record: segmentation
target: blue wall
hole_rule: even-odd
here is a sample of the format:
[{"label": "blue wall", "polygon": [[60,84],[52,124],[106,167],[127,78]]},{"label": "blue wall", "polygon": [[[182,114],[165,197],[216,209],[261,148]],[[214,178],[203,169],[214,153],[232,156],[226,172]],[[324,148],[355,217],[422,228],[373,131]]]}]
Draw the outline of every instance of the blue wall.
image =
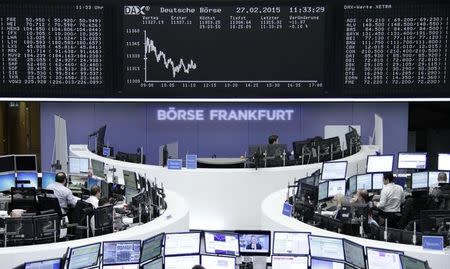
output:
[{"label": "blue wall", "polygon": [[[103,125],[107,125],[105,141],[115,147],[115,151],[135,152],[138,147],[143,146],[147,159],[147,163],[157,164],[158,160],[158,146],[178,140],[180,157],[187,152],[197,154],[201,157],[208,157],[214,154],[221,157],[234,157],[243,155],[249,144],[267,143],[267,137],[271,134],[279,134],[281,143],[286,143],[290,149],[292,141],[305,139],[311,137],[324,135],[324,125],[344,125],[348,124],[361,125],[363,143],[367,144],[374,127],[374,113],[380,114],[384,121],[384,153],[395,153],[407,150],[408,116],[408,103],[284,103],[280,104],[272,103],[264,104],[260,103],[242,104],[223,103],[217,104],[207,103],[203,104],[111,103],[41,103],[41,137],[42,167],[44,171],[50,169],[54,135],[53,115],[57,114],[63,117],[67,123],[68,137],[68,144],[86,144],[88,140],[88,135]],[[266,120],[252,121],[157,121],[157,109],[166,109],[170,107],[192,109],[293,109],[292,119],[288,121],[270,121]]]}]

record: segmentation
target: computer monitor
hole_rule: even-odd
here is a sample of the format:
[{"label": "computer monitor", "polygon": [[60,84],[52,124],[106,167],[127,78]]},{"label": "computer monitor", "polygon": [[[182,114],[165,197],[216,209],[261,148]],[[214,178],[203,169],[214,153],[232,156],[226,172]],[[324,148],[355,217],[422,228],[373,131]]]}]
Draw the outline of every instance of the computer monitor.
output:
[{"label": "computer monitor", "polygon": [[45,268],[52,269],[58,269],[62,268],[63,263],[61,258],[56,258],[58,259],[53,259],[38,261],[30,262],[26,262],[24,268],[25,269],[47,269]]},{"label": "computer monitor", "polygon": [[121,241],[103,242],[103,265],[108,265],[129,264],[139,264],[141,247],[141,240],[131,240],[129,241]]},{"label": "computer monitor", "polygon": [[167,257],[167,255],[176,255],[195,254],[199,254],[200,250],[200,232],[187,232],[185,233],[165,233],[165,242],[164,253]]},{"label": "computer monitor", "polygon": [[162,255],[162,249],[164,237],[164,233],[161,233],[157,235],[149,238],[143,241],[142,245],[140,261],[141,264],[153,259]]},{"label": "computer monitor", "polygon": [[366,267],[364,251],[364,247],[363,246],[348,240],[347,239],[343,239],[344,253],[346,262],[356,267],[361,269],[365,269]]},{"label": "computer monitor", "polygon": [[168,256],[164,258],[164,265],[165,269],[184,269],[191,268],[195,265],[199,265],[200,263],[200,256],[198,255],[185,255],[181,256]]},{"label": "computer monitor", "polygon": [[346,180],[344,179],[342,180],[332,180],[328,181],[328,198],[333,197],[339,193],[345,196],[346,192]]},{"label": "computer monitor", "polygon": [[311,258],[311,269],[346,269],[345,265],[343,262],[328,260],[321,259],[315,258]]},{"label": "computer monitor", "polygon": [[93,174],[94,175],[101,178],[105,178],[105,163],[97,160],[91,159],[92,168]]},{"label": "computer monitor", "polygon": [[42,189],[46,189],[50,184],[55,183],[55,181],[56,173],[52,172],[44,172],[46,171],[42,172],[42,176],[41,187]]},{"label": "computer monitor", "polygon": [[368,269],[387,269],[385,268],[394,269],[402,269],[400,259],[400,255],[404,252],[398,251],[373,248],[366,247]]},{"label": "computer monitor", "polygon": [[426,169],[427,155],[427,153],[410,153],[400,152],[402,153],[398,153],[398,163],[397,168],[400,169]]},{"label": "computer monitor", "polygon": [[438,170],[441,171],[450,171],[450,153],[439,153],[438,156]]},{"label": "computer monitor", "polygon": [[322,180],[339,179],[345,179],[346,177],[347,165],[347,161],[340,161],[338,162],[324,162],[322,166]]},{"label": "computer monitor", "polygon": [[106,157],[112,156],[111,155],[111,151],[110,147],[103,147],[102,155]]},{"label": "computer monitor", "polygon": [[446,178],[446,183],[450,183],[449,182],[450,173],[448,172],[431,171],[428,173],[428,177],[429,187],[434,187],[438,186],[438,177],[440,173],[444,173]]},{"label": "computer monitor", "polygon": [[412,189],[419,189],[428,188],[428,172],[415,172],[417,173],[412,173],[412,175],[411,179],[412,185],[411,184]]},{"label": "computer monitor", "polygon": [[360,174],[362,175],[357,175],[357,179],[356,181],[357,186],[357,190],[362,189],[367,190],[371,190],[372,188],[372,174]]},{"label": "computer monitor", "polygon": [[142,265],[141,268],[142,269],[163,269],[163,257],[156,259]]},{"label": "computer monitor", "polygon": [[343,262],[344,258],[343,240],[339,238],[326,237],[320,236],[316,236],[310,235],[309,237],[310,253],[311,257],[320,258],[324,258],[338,260],[342,260]]},{"label": "computer monitor", "polygon": [[235,269],[236,267],[236,258],[234,257],[222,256],[202,255],[201,258],[201,264],[204,268],[213,269]]},{"label": "computer monitor", "polygon": [[16,170],[15,167],[15,159],[14,155],[6,155],[4,156],[0,156],[0,173],[10,172],[14,172]]},{"label": "computer monitor", "polygon": [[318,199],[319,201],[324,200],[328,198],[328,181],[324,181],[326,182],[319,183],[318,190]]},{"label": "computer monitor", "polygon": [[79,269],[86,268],[94,266],[98,264],[98,259],[100,252],[101,242],[92,244],[69,249],[69,258],[68,269]]},{"label": "computer monitor", "polygon": [[311,233],[301,232],[279,232],[275,231],[273,237],[274,235],[273,244],[273,255],[309,255],[309,241],[308,237]]},{"label": "computer monitor", "polygon": [[279,256],[273,255],[271,260],[272,268],[273,269],[308,269],[308,256]]},{"label": "computer monitor", "polygon": [[349,178],[348,179],[348,191],[351,195],[352,194],[357,192],[357,184],[356,179],[357,181],[357,176],[355,175]]},{"label": "computer monitor", "polygon": [[376,173],[372,174],[372,190],[381,190],[383,188],[384,184],[384,177],[383,173]]},{"label": "computer monitor", "polygon": [[6,191],[10,191],[11,188],[16,186],[16,179],[14,171],[13,173],[10,173],[0,174],[0,192]]},{"label": "computer monitor", "polygon": [[90,189],[94,186],[98,186],[101,187],[101,180],[94,178],[89,177],[87,180],[87,186],[86,186],[88,190],[92,190]]},{"label": "computer monitor", "polygon": [[123,170],[124,181],[125,185],[126,188],[136,190],[138,189],[137,184],[137,177],[135,172],[131,171]]},{"label": "computer monitor", "polygon": [[271,235],[270,231],[238,231],[239,236],[239,240],[240,256],[270,256],[270,243]]},{"label": "computer monitor", "polygon": [[89,160],[88,158],[74,157],[69,157],[69,173],[72,174],[81,174],[88,173],[89,171]]},{"label": "computer monitor", "polygon": [[368,156],[367,157],[367,165],[366,172],[369,173],[391,172],[392,172],[393,168],[393,165],[394,155],[370,155]]},{"label": "computer monitor", "polygon": [[15,165],[16,171],[37,171],[37,166],[36,155],[15,155]]},{"label": "computer monitor", "polygon": [[[35,172],[18,172],[17,175],[17,186],[20,187],[33,187],[37,189],[38,187],[38,174]],[[21,181],[30,181],[30,183],[22,184],[18,182]]]},{"label": "computer monitor", "polygon": [[429,269],[427,261],[423,261],[418,259],[403,255],[400,255],[400,260],[402,267],[402,269]]},{"label": "computer monitor", "polygon": [[205,248],[205,252],[209,254],[228,255],[239,256],[239,237],[237,233],[212,232],[205,231],[204,234]]}]

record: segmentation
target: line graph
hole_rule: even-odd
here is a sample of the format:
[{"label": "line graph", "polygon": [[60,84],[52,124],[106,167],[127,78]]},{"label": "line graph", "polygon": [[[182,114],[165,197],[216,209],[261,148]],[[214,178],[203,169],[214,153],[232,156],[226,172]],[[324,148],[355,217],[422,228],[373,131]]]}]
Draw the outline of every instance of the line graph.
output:
[{"label": "line graph", "polygon": [[165,53],[161,50],[159,51],[154,42],[154,41],[147,37],[146,30],[144,30],[144,56],[145,82],[149,81],[147,78],[147,59],[148,61],[147,55],[153,53],[155,57],[157,63],[161,62],[161,59],[166,69],[172,68],[172,77],[175,78],[178,73],[182,71],[187,74],[189,74],[191,70],[197,69],[197,64],[191,59],[186,65],[182,57],[176,65],[171,58],[167,57]]}]

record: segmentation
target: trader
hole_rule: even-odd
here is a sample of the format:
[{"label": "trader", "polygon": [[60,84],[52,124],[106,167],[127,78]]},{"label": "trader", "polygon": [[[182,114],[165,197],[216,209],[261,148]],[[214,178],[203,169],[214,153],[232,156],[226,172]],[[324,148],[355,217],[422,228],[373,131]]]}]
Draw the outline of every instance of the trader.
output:
[{"label": "trader", "polygon": [[76,204],[79,199],[73,195],[71,190],[65,186],[67,182],[67,178],[65,173],[64,172],[60,172],[56,174],[55,179],[55,183],[50,184],[47,188],[48,190],[52,190],[54,192],[53,197],[57,198],[61,208],[63,214],[67,213],[67,209],[70,207],[74,208]]},{"label": "trader", "polygon": [[376,206],[382,211],[380,215],[384,216],[388,221],[388,226],[392,227],[396,226],[399,219],[398,215],[401,211],[401,205],[405,200],[405,196],[402,187],[394,183],[394,178],[392,172],[383,173],[384,186],[382,190],[381,189],[380,202]]},{"label": "trader", "polygon": [[96,185],[93,185],[90,191],[90,196],[87,200],[86,198],[86,202],[91,204],[92,205],[94,209],[98,207],[99,207],[99,200],[101,196],[101,194],[100,187]]},{"label": "trader", "polygon": [[246,247],[246,249],[261,250],[262,249],[262,245],[260,244],[255,236],[251,236],[251,240],[250,245],[249,243]]},{"label": "trader", "polygon": [[270,135],[268,139],[268,143],[272,145],[273,144],[278,144],[279,141],[278,140],[279,136],[274,134],[272,135]]}]

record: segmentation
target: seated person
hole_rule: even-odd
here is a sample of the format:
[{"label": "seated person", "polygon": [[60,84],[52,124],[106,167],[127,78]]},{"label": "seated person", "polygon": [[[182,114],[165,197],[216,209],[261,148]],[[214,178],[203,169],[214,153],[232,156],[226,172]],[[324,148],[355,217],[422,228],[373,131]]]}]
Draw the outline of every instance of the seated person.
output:
[{"label": "seated person", "polygon": [[255,236],[251,236],[251,241],[246,247],[246,249],[260,250],[262,249],[262,245],[260,244]]},{"label": "seated person", "polygon": [[101,196],[101,190],[99,186],[95,185],[91,187],[90,194],[90,196],[87,200],[86,198],[86,202],[91,204],[92,205],[94,209],[98,207],[99,207],[99,200]]},{"label": "seated person", "polygon": [[394,183],[394,178],[392,172],[384,172],[383,175],[383,180],[384,186],[381,191],[380,198],[380,202],[375,204],[381,212],[379,214],[388,220],[388,226],[393,228],[397,228],[397,224],[399,220],[397,213],[401,213],[401,205],[405,200],[405,195],[402,187]]},{"label": "seated person", "polygon": [[73,208],[76,204],[79,199],[79,198],[75,197],[70,189],[65,186],[67,183],[67,178],[65,173],[64,172],[60,172],[56,174],[55,178],[55,182],[51,184],[47,187],[48,190],[52,190],[54,193],[48,196],[57,198],[61,208],[63,214],[66,214],[68,208]]},{"label": "seated person", "polygon": [[274,134],[272,135],[270,135],[268,139],[268,144],[272,145],[274,144],[278,144],[279,142],[279,136]]},{"label": "seated person", "polygon": [[369,195],[367,190],[363,189],[359,189],[356,194],[354,198],[352,198],[351,203],[360,204],[367,204],[369,201]]}]

